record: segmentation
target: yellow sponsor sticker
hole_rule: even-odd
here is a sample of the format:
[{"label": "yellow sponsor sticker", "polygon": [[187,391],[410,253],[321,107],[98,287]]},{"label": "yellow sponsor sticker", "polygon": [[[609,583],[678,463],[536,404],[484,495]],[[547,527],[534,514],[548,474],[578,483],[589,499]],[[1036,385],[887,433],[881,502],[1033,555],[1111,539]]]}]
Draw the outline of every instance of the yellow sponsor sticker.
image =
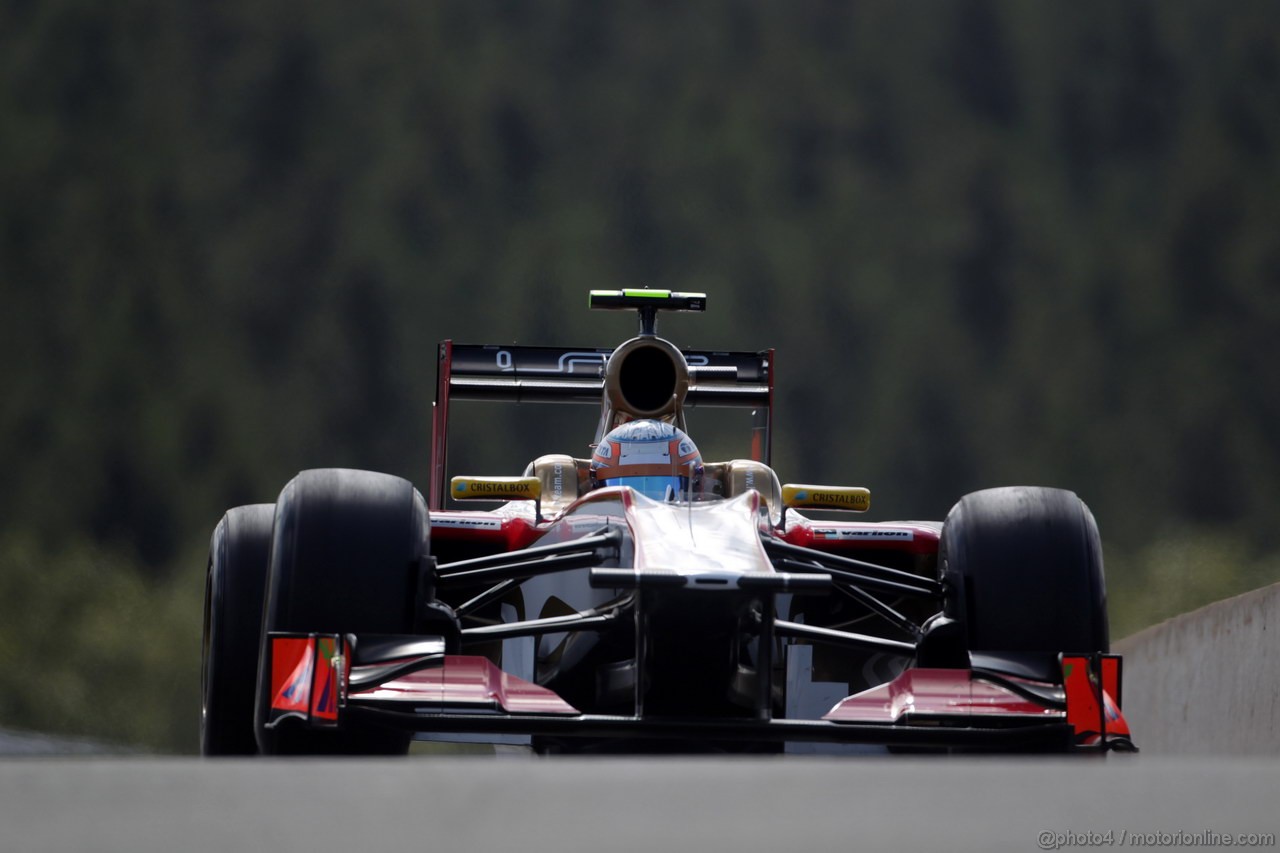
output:
[{"label": "yellow sponsor sticker", "polygon": [[539,500],[541,492],[541,483],[538,477],[476,477],[458,476],[452,478],[450,490],[452,497],[457,500]]},{"label": "yellow sponsor sticker", "polygon": [[782,487],[784,507],[793,508],[827,509],[864,512],[870,508],[870,491],[862,487],[845,487],[793,484],[787,484]]}]

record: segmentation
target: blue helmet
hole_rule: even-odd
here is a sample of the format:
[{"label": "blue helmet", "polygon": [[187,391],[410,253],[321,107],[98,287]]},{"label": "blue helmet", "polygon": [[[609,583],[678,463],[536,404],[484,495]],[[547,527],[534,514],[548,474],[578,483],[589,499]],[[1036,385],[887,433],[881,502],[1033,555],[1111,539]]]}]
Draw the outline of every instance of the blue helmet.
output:
[{"label": "blue helmet", "polygon": [[690,495],[700,481],[703,468],[700,453],[691,438],[681,430],[666,422],[646,419],[630,421],[609,432],[596,447],[591,460],[591,474],[597,485],[628,486],[649,497],[660,500],[670,500]]}]

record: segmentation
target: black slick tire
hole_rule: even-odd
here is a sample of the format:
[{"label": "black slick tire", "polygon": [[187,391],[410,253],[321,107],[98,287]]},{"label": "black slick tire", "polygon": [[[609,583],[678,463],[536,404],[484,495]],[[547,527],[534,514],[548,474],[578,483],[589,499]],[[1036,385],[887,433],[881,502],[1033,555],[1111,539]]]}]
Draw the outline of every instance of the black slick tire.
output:
[{"label": "black slick tire", "polygon": [[320,469],[301,472],[285,488],[277,500],[260,657],[255,729],[260,749],[267,754],[404,754],[411,736],[403,731],[346,723],[337,731],[313,730],[299,724],[267,729],[270,682],[270,652],[266,632],[309,632],[343,634],[412,634],[418,568],[429,547],[429,516],[423,497],[404,479],[386,474],[344,469]]},{"label": "black slick tire", "polygon": [[1108,652],[1109,638],[1102,553],[1097,525],[1088,507],[1071,491],[1040,487],[1006,487],[971,493],[960,500],[946,517],[940,542],[940,568],[947,590],[943,613],[963,625],[969,652],[1026,661],[1035,672],[1052,672],[1058,652]]},{"label": "black slick tire", "polygon": [[274,512],[271,503],[238,507],[227,511],[212,534],[206,580],[202,651],[200,752],[205,756],[252,755],[258,751],[254,733],[254,711],[262,614]]}]

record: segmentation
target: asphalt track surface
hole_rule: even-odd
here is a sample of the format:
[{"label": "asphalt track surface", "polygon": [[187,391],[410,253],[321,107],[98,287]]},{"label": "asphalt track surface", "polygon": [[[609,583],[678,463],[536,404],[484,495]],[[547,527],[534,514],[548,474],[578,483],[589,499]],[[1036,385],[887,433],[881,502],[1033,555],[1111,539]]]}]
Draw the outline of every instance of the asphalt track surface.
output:
[{"label": "asphalt track surface", "polygon": [[271,851],[624,851],[965,851],[1128,848],[1221,849],[1227,846],[1212,835],[1272,834],[1271,841],[1246,847],[1274,851],[1280,828],[1280,763],[1274,760],[1158,758],[1139,755],[1082,760],[913,758],[571,759],[416,757],[404,760],[207,760],[176,758],[11,758],[0,760],[0,850],[5,853]]}]

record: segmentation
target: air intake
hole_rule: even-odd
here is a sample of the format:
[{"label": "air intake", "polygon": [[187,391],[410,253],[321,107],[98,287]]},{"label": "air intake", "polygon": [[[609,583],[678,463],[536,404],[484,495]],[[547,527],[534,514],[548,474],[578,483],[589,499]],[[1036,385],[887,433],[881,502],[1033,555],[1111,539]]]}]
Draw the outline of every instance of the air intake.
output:
[{"label": "air intake", "polygon": [[607,364],[605,378],[605,390],[608,401],[615,413],[624,413],[633,418],[660,418],[680,413],[690,384],[689,367],[682,353],[670,342],[654,337],[640,337],[625,342],[612,353]]}]

